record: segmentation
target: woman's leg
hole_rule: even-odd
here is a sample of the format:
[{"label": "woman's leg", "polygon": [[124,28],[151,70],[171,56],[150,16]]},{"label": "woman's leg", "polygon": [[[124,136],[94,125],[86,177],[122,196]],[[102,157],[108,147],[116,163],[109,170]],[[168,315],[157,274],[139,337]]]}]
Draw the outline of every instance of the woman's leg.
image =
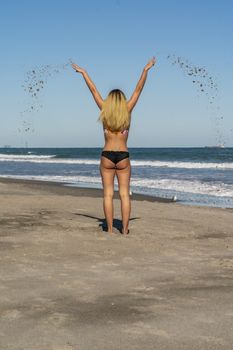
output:
[{"label": "woman's leg", "polygon": [[103,189],[104,193],[103,198],[103,207],[106,220],[108,228],[108,232],[112,233],[113,227],[113,204],[114,186],[115,168],[115,164],[108,159],[104,157],[101,157],[100,170],[101,175],[102,179]]},{"label": "woman's leg", "polygon": [[127,158],[117,163],[117,168],[116,172],[117,176],[119,189],[119,193],[121,201],[122,222],[123,228],[122,233],[127,234],[128,232],[129,221],[130,217],[131,208],[130,193],[129,195],[130,189],[130,185],[131,167],[129,158]]}]

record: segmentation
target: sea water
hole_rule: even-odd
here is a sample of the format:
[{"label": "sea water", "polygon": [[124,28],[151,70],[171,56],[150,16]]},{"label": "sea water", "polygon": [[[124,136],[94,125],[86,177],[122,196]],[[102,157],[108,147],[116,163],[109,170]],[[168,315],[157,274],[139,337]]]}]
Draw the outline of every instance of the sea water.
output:
[{"label": "sea water", "polygon": [[[167,198],[177,197],[177,201],[184,204],[215,206],[226,208],[233,208],[233,148],[129,148],[132,169],[131,188],[132,192]],[[0,148],[0,176],[11,178],[33,179],[44,181],[54,181],[75,186],[98,188],[103,188],[99,171],[99,163],[101,148]],[[115,190],[118,191],[118,185],[115,179]]]}]

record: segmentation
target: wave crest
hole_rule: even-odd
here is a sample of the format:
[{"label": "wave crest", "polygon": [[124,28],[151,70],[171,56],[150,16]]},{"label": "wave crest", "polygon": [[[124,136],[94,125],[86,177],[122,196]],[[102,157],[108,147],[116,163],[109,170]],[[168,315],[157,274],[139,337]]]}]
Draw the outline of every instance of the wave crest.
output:
[{"label": "wave crest", "polygon": [[[222,170],[233,169],[233,162],[224,162],[220,163],[214,162],[198,162],[170,161],[148,160],[135,160],[131,159],[131,165],[135,167],[147,167],[170,168],[197,169],[211,169]],[[68,164],[99,165],[99,159],[79,158],[57,158],[56,155],[20,155],[0,154],[0,162],[30,162],[35,163]]]}]

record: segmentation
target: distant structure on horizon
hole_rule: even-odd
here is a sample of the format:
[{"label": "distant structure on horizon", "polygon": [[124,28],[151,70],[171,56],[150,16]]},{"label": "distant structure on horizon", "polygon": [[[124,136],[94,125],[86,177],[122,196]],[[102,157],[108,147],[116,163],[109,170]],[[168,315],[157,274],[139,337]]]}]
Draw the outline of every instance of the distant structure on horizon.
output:
[{"label": "distant structure on horizon", "polygon": [[11,148],[11,145],[4,145],[3,148]]},{"label": "distant structure on horizon", "polygon": [[218,144],[220,145],[206,146],[204,147],[206,148],[225,148],[224,144]]}]

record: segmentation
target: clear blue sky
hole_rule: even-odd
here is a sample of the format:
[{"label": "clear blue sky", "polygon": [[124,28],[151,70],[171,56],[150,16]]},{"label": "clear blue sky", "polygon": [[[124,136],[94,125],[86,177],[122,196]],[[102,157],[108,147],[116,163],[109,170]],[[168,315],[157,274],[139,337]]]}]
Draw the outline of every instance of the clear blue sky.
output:
[{"label": "clear blue sky", "polygon": [[133,91],[144,66],[153,55],[157,56],[158,63],[149,71],[147,81],[138,103],[133,111],[128,147],[137,147],[202,146],[216,143],[216,133],[212,115],[205,98],[198,98],[191,81],[176,67],[170,65],[166,58],[167,54],[172,53],[185,57],[195,64],[206,67],[210,74],[216,77],[219,85],[219,104],[223,118],[221,127],[226,145],[233,147],[233,120],[232,116],[233,46],[232,42],[233,22],[233,4],[231,0],[198,0],[194,1],[172,0],[152,0],[136,1],[125,0],[73,1],[69,0],[47,1],[6,1],[0,0],[0,42],[1,46],[0,65],[0,94],[1,98],[0,111],[0,146],[7,144],[21,147],[27,141],[30,147],[100,147],[104,144],[101,125],[97,121],[99,111],[81,75],[70,69],[49,80],[41,96],[43,107],[39,112],[24,116],[27,121],[33,125],[34,132],[23,133],[18,132],[22,122],[20,112],[26,108],[30,99],[21,86],[28,70],[47,64],[61,64],[67,62],[69,58],[86,69],[104,99],[112,88],[121,88],[129,99]]}]

